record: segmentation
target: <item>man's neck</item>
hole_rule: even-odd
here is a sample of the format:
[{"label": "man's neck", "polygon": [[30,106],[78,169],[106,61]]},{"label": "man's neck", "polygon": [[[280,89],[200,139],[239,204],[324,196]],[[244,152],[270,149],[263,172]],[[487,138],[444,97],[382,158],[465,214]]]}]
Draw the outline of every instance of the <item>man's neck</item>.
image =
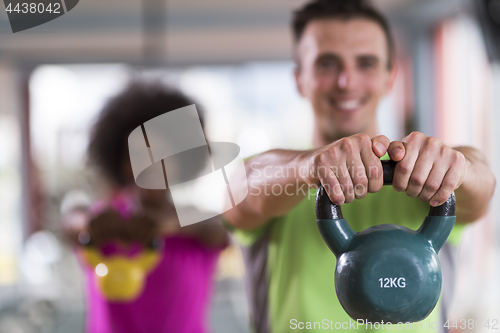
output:
[{"label": "man's neck", "polygon": [[[349,134],[339,133],[334,133],[333,135],[329,135],[325,133],[322,133],[318,125],[319,124],[315,124],[313,135],[313,145],[315,148],[319,148],[341,139],[348,136],[356,134],[356,133]],[[378,130],[377,126],[375,125],[362,132],[368,134],[372,138],[377,136]]]}]

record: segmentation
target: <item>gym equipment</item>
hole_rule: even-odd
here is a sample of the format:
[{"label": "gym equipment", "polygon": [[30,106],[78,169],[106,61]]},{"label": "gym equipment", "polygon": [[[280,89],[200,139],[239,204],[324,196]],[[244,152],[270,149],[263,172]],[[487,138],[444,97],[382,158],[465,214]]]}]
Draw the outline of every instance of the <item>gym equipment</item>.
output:
[{"label": "gym equipment", "polygon": [[93,246],[84,246],[79,249],[82,256],[86,261],[94,270],[98,288],[103,296],[109,301],[122,302],[129,302],[138,298],[144,289],[147,275],[157,266],[161,258],[161,253],[155,249],[143,249],[138,253],[132,256],[124,254],[115,254],[108,256],[103,255],[99,249]]},{"label": "gym equipment", "polygon": [[[442,275],[438,252],[444,244],[454,226],[456,202],[454,192],[442,206],[431,207],[428,215],[419,229],[415,231],[403,226],[388,224],[376,225],[358,233],[354,232],[342,215],[341,207],[332,203],[321,185],[317,192],[316,203],[317,226],[324,240],[337,259],[335,274],[335,287],[338,298],[344,309],[351,318],[372,322],[401,323],[422,321],[430,314],[439,299],[442,281]],[[382,161],[384,173],[384,185],[392,185],[396,161]]]},{"label": "gym equipment", "polygon": [[78,249],[80,257],[92,268],[97,290],[109,301],[118,302],[131,302],[139,297],[144,289],[147,278],[154,269],[161,261],[163,254],[163,239],[155,234],[157,226],[156,222],[147,216],[136,211],[132,198],[122,194],[114,196],[111,200],[98,202],[89,210],[91,217],[85,229],[79,233],[78,240],[81,245]]}]

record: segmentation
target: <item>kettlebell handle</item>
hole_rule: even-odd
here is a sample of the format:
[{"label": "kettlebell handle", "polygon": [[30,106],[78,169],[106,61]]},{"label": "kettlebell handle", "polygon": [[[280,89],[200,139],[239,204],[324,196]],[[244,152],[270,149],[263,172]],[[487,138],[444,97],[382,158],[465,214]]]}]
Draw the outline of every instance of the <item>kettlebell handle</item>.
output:
[{"label": "kettlebell handle", "polygon": [[[318,192],[316,199],[316,214],[318,220],[337,219],[343,219],[341,207],[332,203],[322,185],[319,185]],[[444,204],[436,207],[431,206],[429,211],[428,216],[455,216],[456,204],[455,194],[453,192]],[[383,174],[383,185],[392,185],[393,177],[397,163],[391,160],[382,160]]]}]

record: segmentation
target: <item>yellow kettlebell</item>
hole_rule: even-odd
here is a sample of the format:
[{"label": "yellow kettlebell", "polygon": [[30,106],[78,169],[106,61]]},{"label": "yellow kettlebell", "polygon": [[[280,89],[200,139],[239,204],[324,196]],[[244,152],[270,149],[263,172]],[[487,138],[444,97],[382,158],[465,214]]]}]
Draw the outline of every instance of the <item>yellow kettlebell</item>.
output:
[{"label": "yellow kettlebell", "polygon": [[103,256],[97,248],[90,246],[81,247],[82,257],[93,267],[98,287],[105,298],[110,301],[125,302],[129,302],[134,300],[140,296],[145,286],[145,280],[149,272],[156,267],[160,260],[160,254],[158,250],[147,249],[132,257],[124,255],[117,255]]}]

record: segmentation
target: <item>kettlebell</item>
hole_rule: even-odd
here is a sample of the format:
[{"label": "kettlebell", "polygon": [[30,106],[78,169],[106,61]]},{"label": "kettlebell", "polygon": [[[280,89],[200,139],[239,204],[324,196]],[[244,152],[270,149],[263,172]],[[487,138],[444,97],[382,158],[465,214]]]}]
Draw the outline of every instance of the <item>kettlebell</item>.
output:
[{"label": "kettlebell", "polygon": [[[119,302],[131,302],[137,299],[144,290],[147,276],[158,264],[161,259],[161,255],[159,251],[154,249],[144,249],[139,253],[132,257],[121,254],[117,254],[110,256],[104,256],[99,249],[91,246],[81,248],[81,255],[94,270],[94,276],[99,291],[108,301]],[[97,268],[103,268],[100,273]]]},{"label": "kettlebell", "polygon": [[[437,303],[441,292],[442,276],[438,253],[448,237],[454,225],[456,202],[454,192],[443,205],[431,208],[420,228],[416,231],[400,225],[386,224],[377,225],[356,233],[342,216],[341,207],[332,203],[323,187],[320,186],[317,193],[316,202],[317,225],[324,240],[337,259],[335,274],[335,285],[337,297],[347,314],[355,320],[363,320],[367,322],[405,323],[422,321],[429,315]],[[384,185],[392,185],[396,161],[382,161],[384,176]]]}]

